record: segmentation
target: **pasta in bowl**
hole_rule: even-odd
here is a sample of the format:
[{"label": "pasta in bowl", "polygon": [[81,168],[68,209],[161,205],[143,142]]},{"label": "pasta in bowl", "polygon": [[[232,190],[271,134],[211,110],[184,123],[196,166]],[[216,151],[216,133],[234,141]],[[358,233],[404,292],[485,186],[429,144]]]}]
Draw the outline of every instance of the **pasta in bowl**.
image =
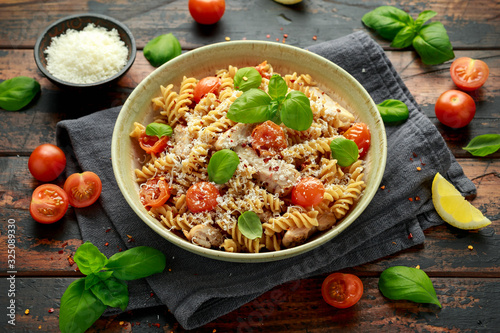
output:
[{"label": "pasta in bowl", "polygon": [[[113,136],[112,158],[114,171],[121,190],[129,204],[142,219],[161,236],[190,251],[213,258],[232,261],[251,262],[278,260],[305,252],[330,240],[352,223],[370,201],[379,185],[385,164],[385,132],[374,103],[363,88],[348,74],[327,60],[303,50],[288,46],[262,42],[236,42],[209,46],[192,51],[166,64],[154,72],[136,88],[122,109]],[[287,55],[295,61],[283,61],[283,54]],[[211,63],[202,59],[210,54]]]}]

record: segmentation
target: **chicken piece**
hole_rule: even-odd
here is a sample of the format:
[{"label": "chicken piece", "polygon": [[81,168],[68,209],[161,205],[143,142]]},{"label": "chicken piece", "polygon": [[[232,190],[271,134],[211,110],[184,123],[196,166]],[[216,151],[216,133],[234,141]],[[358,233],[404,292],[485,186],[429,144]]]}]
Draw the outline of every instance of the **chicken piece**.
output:
[{"label": "chicken piece", "polygon": [[180,159],[186,159],[189,155],[192,148],[192,141],[193,139],[188,131],[186,126],[182,125],[178,125],[174,127],[173,139],[175,142],[173,150],[173,153],[182,158]]},{"label": "chicken piece", "polygon": [[330,212],[328,213],[321,214],[317,217],[318,221],[318,229],[319,231],[323,231],[332,228],[336,223],[336,218],[334,214]]},{"label": "chicken piece", "polygon": [[317,227],[308,228],[306,227],[299,228],[292,228],[286,231],[283,237],[282,241],[282,245],[288,248],[294,247],[302,244],[313,234],[317,231]]},{"label": "chicken piece", "polygon": [[340,105],[338,102],[334,101],[331,97],[326,94],[323,94],[321,90],[316,87],[310,87],[310,93],[315,96],[312,97],[311,100],[317,99],[317,101],[324,105],[325,108],[334,115],[340,121],[339,128],[344,129],[342,130],[347,130],[354,121],[355,123],[355,118],[353,114]]},{"label": "chicken piece", "polygon": [[219,230],[211,226],[201,224],[203,225],[198,225],[193,228],[188,232],[184,230],[184,234],[188,240],[194,244],[205,248],[209,248],[213,247],[218,248],[223,242],[223,236]]},{"label": "chicken piece", "polygon": [[229,149],[248,142],[254,126],[253,124],[238,123],[234,126],[220,135],[215,144],[215,149],[218,150],[225,149]]}]

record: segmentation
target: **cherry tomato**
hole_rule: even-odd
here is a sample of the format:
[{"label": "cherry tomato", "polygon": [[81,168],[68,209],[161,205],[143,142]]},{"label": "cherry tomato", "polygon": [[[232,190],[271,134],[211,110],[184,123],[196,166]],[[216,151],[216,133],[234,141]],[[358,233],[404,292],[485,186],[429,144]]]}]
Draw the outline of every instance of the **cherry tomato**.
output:
[{"label": "cherry tomato", "polygon": [[207,25],[213,24],[219,21],[223,15],[225,10],[225,0],[189,0],[188,6],[191,15],[196,22]]},{"label": "cherry tomato", "polygon": [[471,96],[461,91],[455,90],[450,90],[443,93],[438,99],[435,105],[435,113],[439,121],[445,125],[454,128],[460,128],[468,125],[475,115],[476,109],[475,103]]},{"label": "cherry tomato", "polygon": [[314,206],[320,203],[323,199],[325,191],[324,187],[322,183],[319,179],[312,177],[306,177],[301,179],[297,185],[293,187],[292,192],[292,203],[303,207],[307,207]]},{"label": "cherry tomato", "polygon": [[199,103],[201,99],[209,93],[217,93],[221,85],[221,83],[220,78],[216,77],[205,77],[198,82],[194,90],[194,102]]},{"label": "cherry tomato", "polygon": [[81,173],[75,173],[69,176],[65,182],[64,187],[64,191],[68,194],[69,202],[72,206],[78,208],[90,206],[92,204],[99,198],[102,190],[102,183],[98,175],[89,171]]},{"label": "cherry tomato", "polygon": [[255,67],[257,71],[258,71],[261,76],[269,79],[271,76],[271,74],[265,71],[265,69],[267,66],[267,61],[262,62],[262,63]]},{"label": "cherry tomato", "polygon": [[366,124],[362,123],[356,123],[348,129],[343,135],[346,138],[355,142],[358,147],[359,151],[360,158],[363,158],[367,153],[370,146],[371,134]]},{"label": "cherry tomato", "polygon": [[150,154],[155,153],[155,154],[163,152],[165,149],[169,140],[169,136],[162,136],[160,139],[156,136],[150,136],[144,133],[139,136],[139,143],[142,149],[148,154]]},{"label": "cherry tomato", "polygon": [[68,208],[69,201],[68,200],[68,196],[62,188],[53,184],[44,184],[37,187],[33,192],[30,207],[30,214],[36,221],[45,224],[51,224],[61,219],[65,214]]},{"label": "cherry tomato", "polygon": [[64,152],[57,146],[50,144],[43,144],[33,150],[28,161],[28,167],[32,175],[38,180],[45,182],[51,181],[57,178],[63,171],[66,165],[66,158]]},{"label": "cherry tomato", "polygon": [[287,147],[287,142],[285,134],[282,128],[273,122],[269,120],[254,128],[251,135],[252,139],[252,146],[255,151],[261,156],[272,156],[276,154]]},{"label": "cherry tomato", "polygon": [[322,296],[327,303],[337,308],[347,308],[357,303],[363,294],[363,285],[361,280],[356,276],[351,274],[333,273],[328,276],[324,281],[322,285]]},{"label": "cherry tomato", "polygon": [[188,190],[186,194],[186,202],[189,210],[194,213],[209,211],[213,209],[217,206],[217,199],[220,195],[218,189],[212,184],[208,182],[198,182],[200,183],[193,184]]},{"label": "cherry tomato", "polygon": [[151,207],[158,207],[163,205],[170,197],[170,191],[167,182],[164,177],[156,177],[148,180],[146,183],[141,186],[140,193],[140,199],[142,203],[146,208]]},{"label": "cherry tomato", "polygon": [[466,91],[472,91],[477,89],[481,87],[486,81],[489,75],[489,69],[488,65],[484,62],[480,60],[472,59],[468,57],[462,57],[455,60],[450,67],[450,71],[452,79],[457,86],[459,88]]}]

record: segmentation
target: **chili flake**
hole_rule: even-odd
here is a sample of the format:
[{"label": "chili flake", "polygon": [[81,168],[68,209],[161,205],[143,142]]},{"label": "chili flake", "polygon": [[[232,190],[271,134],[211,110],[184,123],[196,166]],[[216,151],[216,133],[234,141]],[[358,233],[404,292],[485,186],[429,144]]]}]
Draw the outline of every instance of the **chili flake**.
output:
[{"label": "chili flake", "polygon": [[73,266],[75,262],[73,258],[70,256],[68,256],[68,261],[70,266]]},{"label": "chili flake", "polygon": [[420,201],[420,197],[418,196],[416,196],[415,199],[416,201]]},{"label": "chili flake", "polygon": [[109,246],[109,242],[107,242],[103,245],[108,246]]},{"label": "chili flake", "polygon": [[409,233],[408,238],[408,239],[412,239],[413,237],[412,233]]},{"label": "chili flake", "polygon": [[417,171],[421,171],[421,167],[417,167],[417,169],[416,167]]},{"label": "chili flake", "polygon": [[419,156],[414,152],[413,151],[413,155],[415,158]]},{"label": "chili flake", "polygon": [[380,187],[383,191],[385,189],[385,185],[383,185]]},{"label": "chili flake", "polygon": [[311,38],[316,41],[317,40],[317,36],[315,35]]},{"label": "chili flake", "polygon": [[279,38],[276,38],[277,43],[279,40]]},{"label": "chili flake", "polygon": [[284,36],[283,34],[284,38],[288,38],[288,34],[284,34]]},{"label": "chili flake", "polygon": [[270,34],[267,34],[266,37],[269,38],[270,38]]},{"label": "chili flake", "polygon": [[413,198],[411,197],[407,199],[411,202],[413,201]]},{"label": "chili flake", "polygon": [[50,308],[48,311],[48,313],[53,313],[55,311],[54,308]]}]

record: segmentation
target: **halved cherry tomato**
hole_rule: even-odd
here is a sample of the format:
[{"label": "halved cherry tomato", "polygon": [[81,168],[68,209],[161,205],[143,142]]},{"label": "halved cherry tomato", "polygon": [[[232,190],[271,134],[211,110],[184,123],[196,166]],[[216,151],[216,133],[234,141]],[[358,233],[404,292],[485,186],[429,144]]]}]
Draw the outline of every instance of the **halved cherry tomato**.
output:
[{"label": "halved cherry tomato", "polygon": [[78,208],[90,206],[92,204],[99,198],[102,190],[102,183],[98,175],[90,171],[86,171],[82,173],[75,173],[69,176],[65,182],[64,187],[65,192],[68,194],[69,202],[72,206]]},{"label": "halved cherry tomato", "polygon": [[30,207],[30,214],[36,221],[45,224],[51,224],[61,219],[65,214],[68,208],[69,201],[66,192],[59,186],[52,184],[44,184],[37,187],[33,192]]},{"label": "halved cherry tomato", "polygon": [[218,190],[212,183],[206,182],[199,182],[192,185],[188,190],[186,194],[186,203],[190,211],[194,213],[209,211],[213,209],[217,206],[217,199],[220,194]]},{"label": "halved cherry tomato", "polygon": [[225,0],[189,0],[188,5],[190,13],[194,20],[199,23],[208,25],[213,24],[219,21],[223,15],[225,10]]},{"label": "halved cherry tomato", "polygon": [[307,207],[314,206],[318,204],[322,201],[325,192],[325,188],[320,180],[314,177],[306,177],[301,179],[297,185],[293,187],[292,192],[292,203],[303,207]]},{"label": "halved cherry tomato", "polygon": [[155,153],[155,154],[163,152],[165,149],[169,140],[169,136],[162,136],[160,139],[156,136],[150,136],[144,133],[140,135],[139,139],[139,143],[142,149],[148,154],[150,154]]},{"label": "halved cherry tomato", "polygon": [[32,175],[38,180],[45,182],[51,181],[57,178],[63,171],[66,165],[66,158],[64,152],[57,146],[50,144],[42,144],[34,149],[28,161],[28,167]]},{"label": "halved cherry tomato", "polygon": [[194,92],[194,102],[199,103],[201,99],[209,93],[217,93],[221,85],[221,81],[220,78],[216,77],[205,77],[199,81],[195,87]]},{"label": "halved cherry tomato", "polygon": [[322,296],[327,303],[337,308],[347,308],[357,303],[363,294],[363,285],[361,280],[356,276],[351,274],[333,273],[328,276],[324,281],[322,285]]},{"label": "halved cherry tomato", "polygon": [[273,122],[269,120],[254,128],[251,135],[252,139],[252,146],[259,156],[271,156],[275,155],[279,152],[287,147],[287,142],[285,134],[282,128]]},{"label": "halved cherry tomato", "polygon": [[363,158],[367,153],[370,146],[371,135],[367,125],[364,123],[356,123],[348,129],[343,135],[346,138],[355,142],[358,147],[359,151],[360,158]]},{"label": "halved cherry tomato", "polygon": [[142,203],[146,208],[151,207],[158,207],[163,205],[170,197],[170,191],[167,182],[164,177],[156,177],[148,180],[146,183],[141,186],[140,193],[140,199]]},{"label": "halved cherry tomato", "polygon": [[474,100],[468,94],[458,90],[449,90],[440,95],[435,105],[435,113],[439,121],[445,125],[454,128],[460,128],[469,124],[474,117],[476,110],[476,106]]},{"label": "halved cherry tomato", "polygon": [[455,60],[450,67],[450,71],[452,79],[457,86],[459,88],[466,91],[472,91],[477,89],[481,87],[486,81],[489,75],[489,69],[488,65],[484,62],[480,60],[472,59],[468,57],[462,57]]},{"label": "halved cherry tomato", "polygon": [[262,62],[262,63],[255,67],[256,69],[262,77],[264,77],[268,79],[271,77],[271,74],[267,72],[264,71],[264,70],[267,66],[267,61]]}]

